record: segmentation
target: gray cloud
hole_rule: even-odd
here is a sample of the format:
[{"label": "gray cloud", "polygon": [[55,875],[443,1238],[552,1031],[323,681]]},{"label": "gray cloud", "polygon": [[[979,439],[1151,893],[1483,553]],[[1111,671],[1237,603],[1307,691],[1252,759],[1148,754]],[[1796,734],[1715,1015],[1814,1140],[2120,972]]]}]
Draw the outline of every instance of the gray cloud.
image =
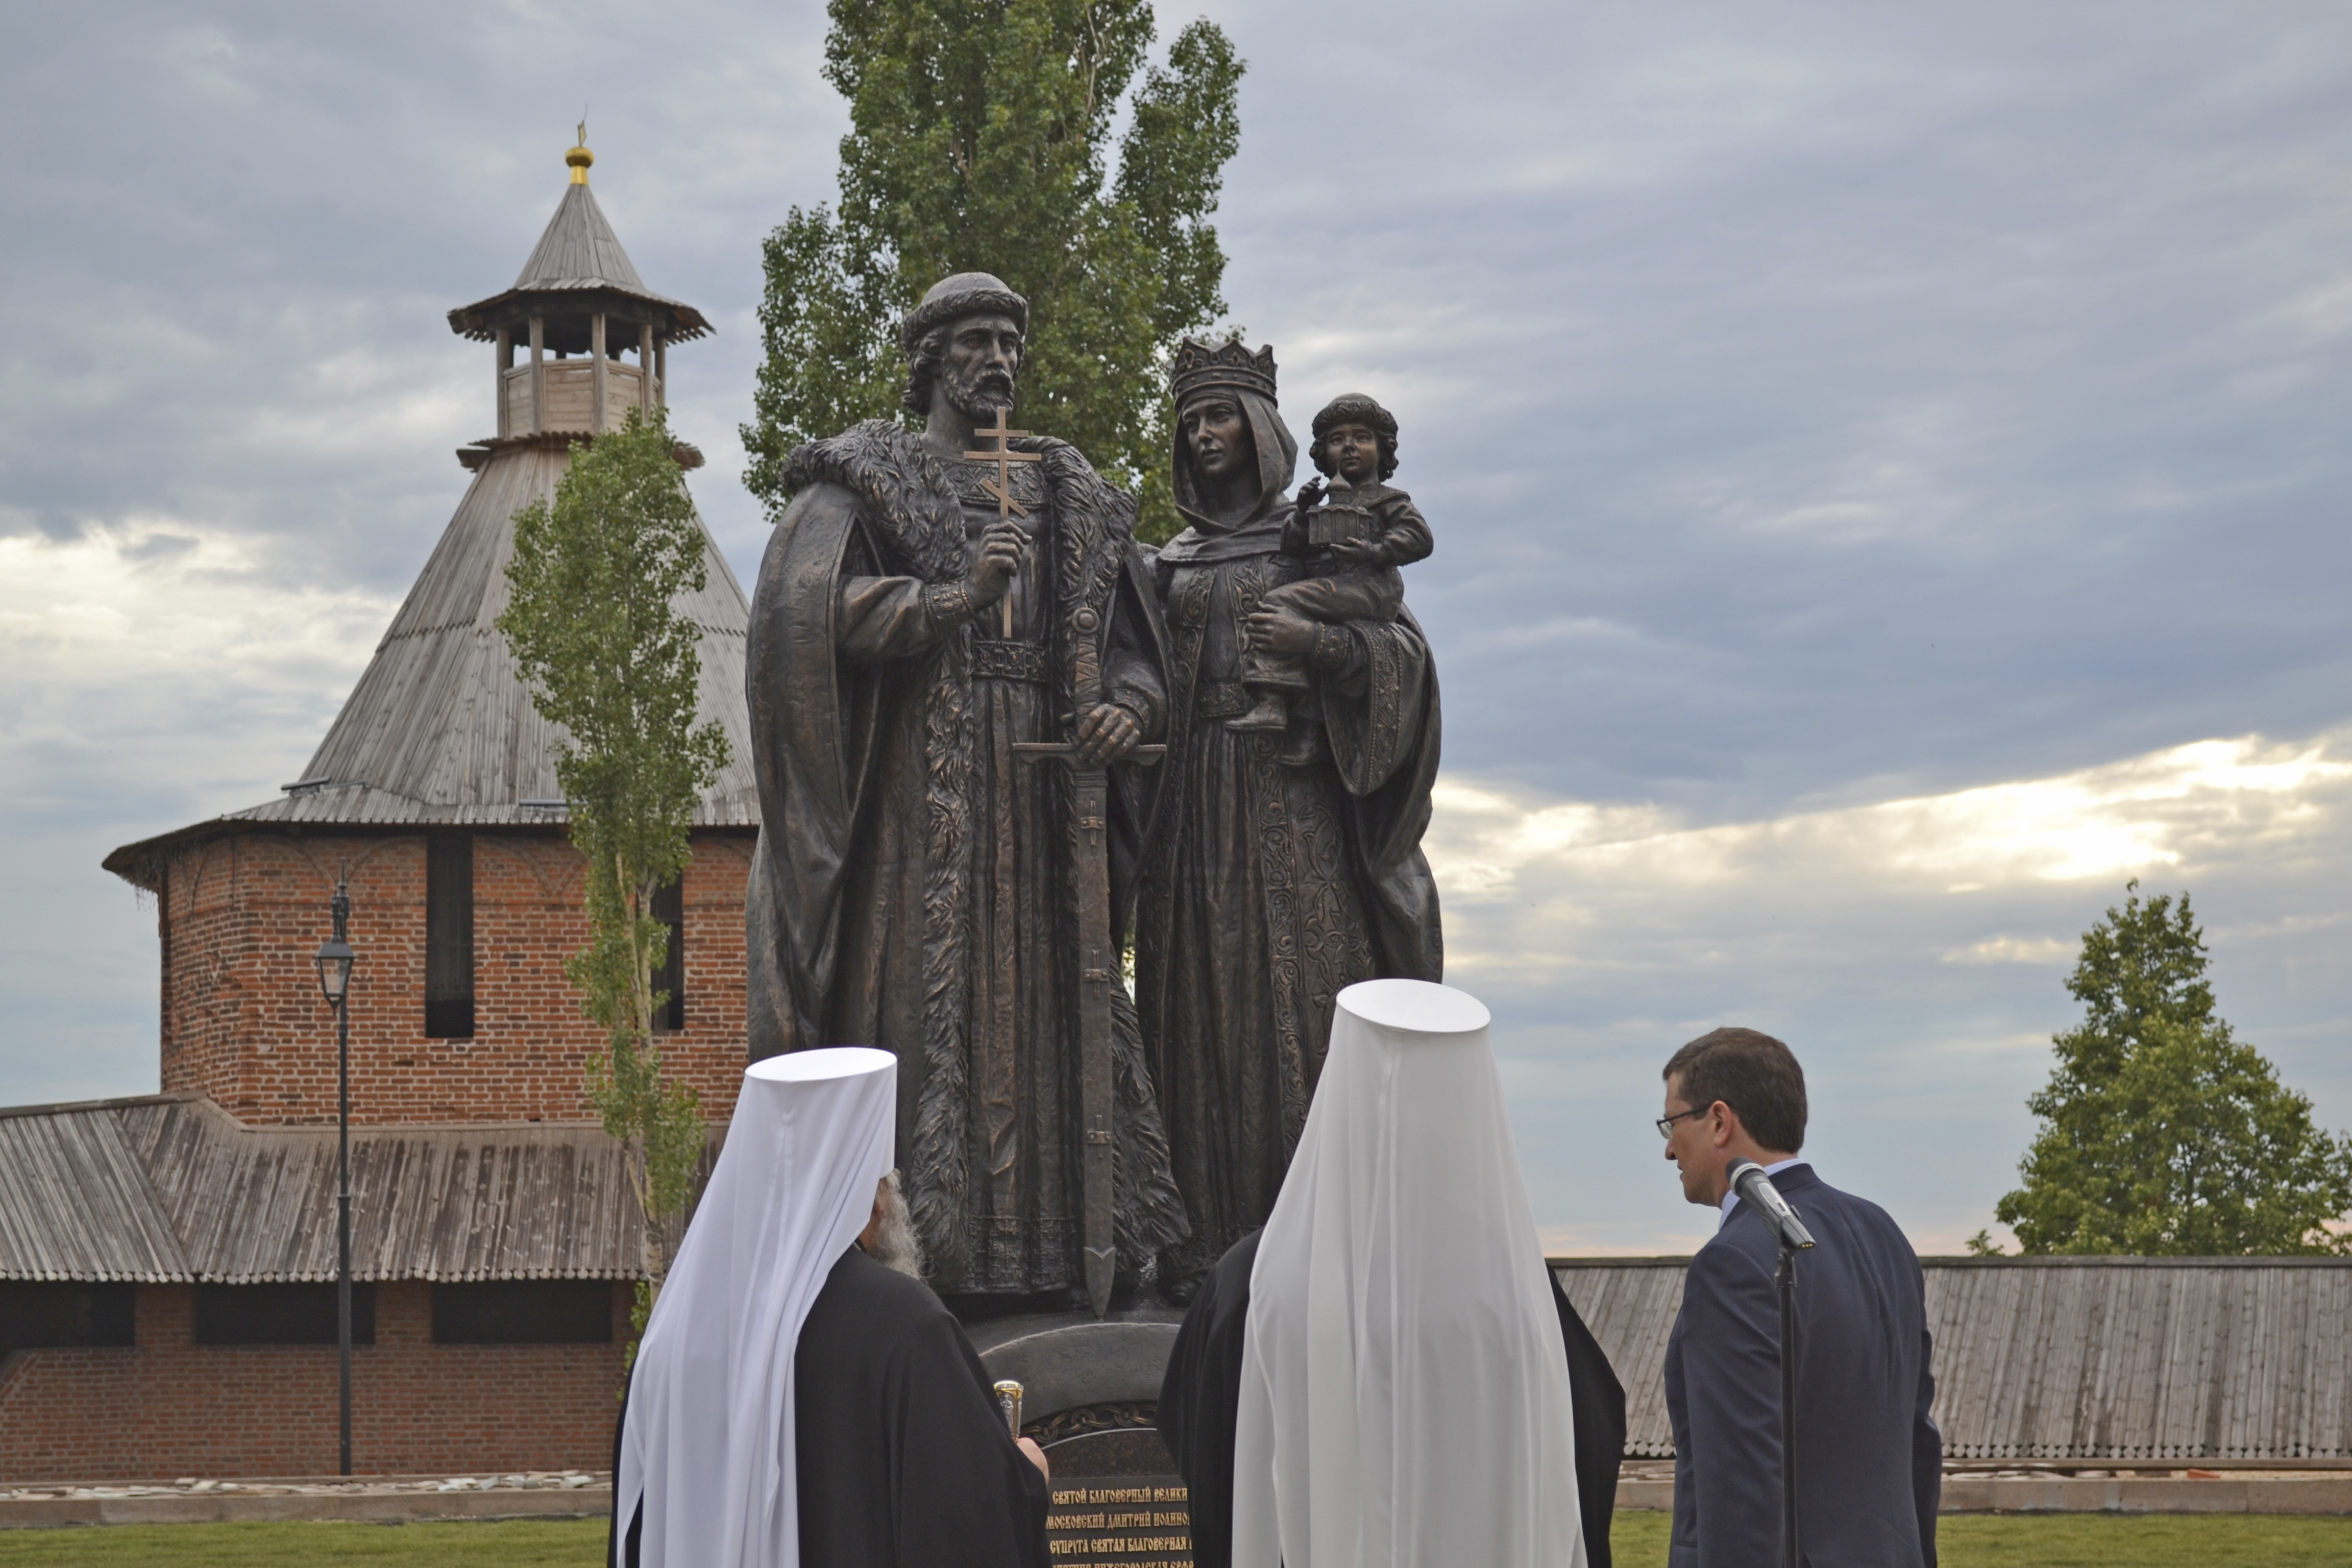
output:
[{"label": "gray cloud", "polygon": [[2352,1066],[2341,1047],[2352,1020],[2352,983],[2337,962],[2348,927],[2337,888],[2352,862],[2352,730],[2325,737],[2198,743],[2056,777],[1737,824],[1698,825],[1672,810],[1551,800],[1454,775],[1442,790],[1429,847],[1447,904],[1449,974],[1492,1004],[1539,1215],[1557,1223],[1556,1243],[1587,1251],[1639,1249],[1691,1228],[1651,1131],[1661,1065],[1675,1046],[1722,1023],[1744,1023],[1784,1037],[1808,1065],[1815,1110],[1807,1152],[1867,1185],[1922,1243],[1948,1251],[1989,1219],[2032,1131],[2023,1101],[2048,1076],[2050,1036],[2081,1016],[2063,986],[2087,929],[2137,877],[2149,892],[2190,889],[2210,936],[2220,1009],[2338,1125],[2352,1117]]},{"label": "gray cloud", "polygon": [[[1455,777],[1527,803],[1660,810],[1684,831],[2073,773],[2212,737],[2325,735],[2352,717],[2344,620],[2347,351],[2352,340],[2352,20],[2322,5],[1890,8],[1383,4],[1213,7],[1252,63],[1223,222],[1234,317],[1276,348],[1294,416],[1342,389],[1375,391],[1403,420],[1403,468],[1440,542],[1409,590],[1441,653]],[[463,489],[450,449],[488,427],[488,351],[448,335],[442,313],[509,281],[562,191],[561,149],[585,102],[601,199],[649,284],[702,307],[720,333],[677,357],[677,424],[710,455],[697,499],[747,580],[763,528],[734,476],[756,354],[757,241],[791,205],[828,199],[842,107],[819,79],[823,8],[793,5],[20,7],[0,69],[10,331],[0,342],[0,545],[30,541],[0,586],[0,848],[22,894],[0,916],[0,988],[19,1027],[0,1049],[0,1101],[152,1086],[152,925],[96,862],[112,845],[264,796],[299,767]],[[2086,880],[1999,896],[2000,918],[1961,919],[1972,896],[1894,897],[1865,867],[1810,889],[1766,879],[1728,904],[1618,888],[1586,926],[1507,927],[1465,901],[1455,949],[1620,954],[1638,927],[1643,959],[1490,970],[1548,1221],[1593,1183],[1628,1216],[1613,1245],[1648,1246],[1684,1220],[1604,1175],[1653,1095],[1651,1059],[1692,1020],[1768,1013],[1806,1042],[1856,1183],[1908,1183],[1902,1116],[1929,1117],[1983,1152],[1958,1206],[1983,1205],[2022,1141],[2038,1038],[2065,1021],[2052,959],[2120,888]],[[2187,861],[2224,946],[2222,1009],[2311,1079],[2332,1122],[2352,1121],[2352,1086],[2331,1076],[2348,1017],[2324,895],[2347,868],[2340,837]],[[51,613],[59,594],[107,596],[139,609],[119,626]],[[1534,1138],[1571,1100],[1578,1154]]]},{"label": "gray cloud", "polygon": [[[2344,36],[2317,11],[2206,15],[2185,9],[1974,10],[1961,22],[1846,6],[1687,14],[1585,9],[1514,29],[1398,12],[1350,32],[1327,73],[1382,102],[1426,102],[1318,136],[1328,102],[1312,92],[1270,105],[1243,158],[1290,149],[1280,197],[1294,243],[1248,247],[1316,348],[1288,383],[1314,393],[1344,379],[1396,384],[1412,486],[1440,529],[1440,552],[1414,586],[1425,620],[1475,650],[1486,631],[1576,616],[1636,628],[1640,639],[1475,658],[1454,755],[1605,797],[1676,795],[1761,810],[1863,777],[1952,783],[2074,764],[2252,721],[2308,728],[2342,711],[2344,650],[2326,587],[2347,548],[2333,525],[2346,315]],[[1536,752],[1511,713],[1541,714],[1559,738]]]}]

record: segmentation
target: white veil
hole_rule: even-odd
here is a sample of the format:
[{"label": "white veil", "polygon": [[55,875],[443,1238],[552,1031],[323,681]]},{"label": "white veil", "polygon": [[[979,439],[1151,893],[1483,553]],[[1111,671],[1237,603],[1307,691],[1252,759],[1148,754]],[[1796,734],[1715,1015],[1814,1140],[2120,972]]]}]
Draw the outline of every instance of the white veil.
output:
[{"label": "white veil", "polygon": [[1328,1052],[1300,1141],[1260,1243],[1251,1281],[1236,1434],[1233,1562],[1236,1568],[1580,1568],[1585,1560],[1574,1461],[1574,1428],[1564,1347],[1487,1035],[1488,1009],[1461,991],[1400,978],[1357,984],[1339,994]]},{"label": "white veil", "polygon": [[642,1568],[796,1568],[799,1561],[793,1369],[798,1334],[832,1268],[868,1222],[877,1183],[893,1167],[897,1063],[891,1053],[863,1047],[829,1047],[766,1058],[747,1068],[723,1149],[651,1316],[635,1362],[617,1465],[615,1565],[630,1518],[642,1501]]}]

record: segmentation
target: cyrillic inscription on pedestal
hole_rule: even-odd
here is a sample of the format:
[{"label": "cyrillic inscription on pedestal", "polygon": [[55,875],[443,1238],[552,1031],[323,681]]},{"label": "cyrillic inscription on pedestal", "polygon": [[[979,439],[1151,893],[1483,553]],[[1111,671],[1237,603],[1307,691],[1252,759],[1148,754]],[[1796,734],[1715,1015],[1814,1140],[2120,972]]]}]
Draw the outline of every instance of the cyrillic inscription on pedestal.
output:
[{"label": "cyrillic inscription on pedestal", "polygon": [[1049,1556],[1057,1568],[1192,1568],[1188,1492],[1180,1476],[1120,1477],[1080,1478],[1055,1486],[1047,1526]]}]

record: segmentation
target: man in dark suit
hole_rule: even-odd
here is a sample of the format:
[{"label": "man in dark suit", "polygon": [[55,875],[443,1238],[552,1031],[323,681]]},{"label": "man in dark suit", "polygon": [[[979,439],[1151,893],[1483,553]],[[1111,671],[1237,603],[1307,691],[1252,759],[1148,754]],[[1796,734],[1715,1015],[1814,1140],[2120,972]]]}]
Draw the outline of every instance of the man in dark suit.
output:
[{"label": "man in dark suit", "polygon": [[1722,1209],[1721,1230],[1693,1258],[1665,1359],[1664,1382],[1676,1458],[1671,1568],[1767,1568],[1780,1562],[1781,1536],[1780,1378],[1773,1235],[1763,1218],[1729,1189],[1727,1165],[1741,1157],[1759,1163],[1818,1242],[1796,1259],[1798,1520],[1803,1562],[1812,1568],[1935,1568],[1942,1442],[1928,1415],[1933,1390],[1921,1271],[1913,1247],[1879,1206],[1826,1185],[1798,1158],[1808,1115],[1802,1070],[1785,1044],[1751,1029],[1721,1027],[1681,1047],[1666,1064],[1663,1131],[1688,1202]]}]

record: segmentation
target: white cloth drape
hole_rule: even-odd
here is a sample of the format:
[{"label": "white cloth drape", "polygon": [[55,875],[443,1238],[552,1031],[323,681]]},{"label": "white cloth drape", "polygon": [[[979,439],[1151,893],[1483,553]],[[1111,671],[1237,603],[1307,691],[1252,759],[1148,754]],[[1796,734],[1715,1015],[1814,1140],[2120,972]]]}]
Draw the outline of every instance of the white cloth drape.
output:
[{"label": "white cloth drape", "polygon": [[1236,1436],[1233,1563],[1240,1568],[1580,1568],[1585,1562],[1574,1462],[1574,1430],[1564,1346],[1487,1034],[1488,1010],[1462,992],[1423,982],[1381,979],[1340,993],[1329,1047],[1304,1131],[1261,1240],[1251,1280]]},{"label": "white cloth drape", "polygon": [[614,1484],[623,1531],[641,1500],[643,1568],[797,1568],[799,1557],[793,1368],[798,1334],[832,1268],[869,1221],[877,1184],[893,1166],[898,1067],[891,1053],[862,1047],[830,1047],[769,1058],[748,1068],[721,1152],[648,1323],[635,1362]]}]

